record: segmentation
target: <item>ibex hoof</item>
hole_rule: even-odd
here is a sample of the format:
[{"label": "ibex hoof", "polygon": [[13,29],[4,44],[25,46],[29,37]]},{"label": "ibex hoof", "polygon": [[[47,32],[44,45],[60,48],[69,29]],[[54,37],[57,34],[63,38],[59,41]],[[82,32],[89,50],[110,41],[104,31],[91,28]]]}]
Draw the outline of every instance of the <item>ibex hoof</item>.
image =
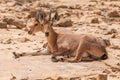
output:
[{"label": "ibex hoof", "polygon": [[20,58],[19,57],[14,51],[13,53],[13,54],[16,60],[16,58]]},{"label": "ibex hoof", "polygon": [[64,62],[65,61],[64,58],[60,58],[59,60],[60,62]]},{"label": "ibex hoof", "polygon": [[51,59],[52,62],[58,62],[58,59],[55,59],[57,58],[52,56]]},{"label": "ibex hoof", "polygon": [[58,62],[58,60],[56,59],[51,59],[53,63],[54,62]]}]

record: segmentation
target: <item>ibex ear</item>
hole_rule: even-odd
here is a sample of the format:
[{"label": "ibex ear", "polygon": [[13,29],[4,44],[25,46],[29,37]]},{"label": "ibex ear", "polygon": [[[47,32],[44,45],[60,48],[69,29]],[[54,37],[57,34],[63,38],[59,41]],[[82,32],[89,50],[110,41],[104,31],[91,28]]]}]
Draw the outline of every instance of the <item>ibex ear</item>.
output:
[{"label": "ibex ear", "polygon": [[51,10],[50,13],[50,17],[51,19],[50,20],[54,21],[58,21],[59,20],[59,16],[57,11],[55,10]]},{"label": "ibex ear", "polygon": [[49,15],[49,19],[47,20],[51,21],[51,18],[52,10],[50,10]]},{"label": "ibex ear", "polygon": [[59,16],[57,11],[56,10],[54,17],[54,19],[58,21],[59,20]]}]

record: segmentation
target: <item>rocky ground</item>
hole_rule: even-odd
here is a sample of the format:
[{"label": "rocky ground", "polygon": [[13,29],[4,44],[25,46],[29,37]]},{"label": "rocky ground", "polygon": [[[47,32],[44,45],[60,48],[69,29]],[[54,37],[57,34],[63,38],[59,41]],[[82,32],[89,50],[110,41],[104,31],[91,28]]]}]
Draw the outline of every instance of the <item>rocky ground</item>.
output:
[{"label": "rocky ground", "polygon": [[[120,26],[120,0],[0,0],[0,54],[0,80],[43,80],[41,79],[48,80],[81,80],[120,80]],[[40,32],[36,33],[36,35],[30,35],[28,34],[28,30],[30,26],[32,23],[32,19],[35,15],[36,11],[40,8],[47,9],[53,8],[58,9],[61,18],[54,28],[57,31],[64,33],[70,33],[79,34],[81,33],[90,34],[107,39],[109,40],[111,44],[107,49],[109,55],[109,59],[103,61],[81,62],[77,63],[59,62],[55,63],[50,61],[50,55],[28,56],[22,57],[15,59],[13,55],[13,52],[24,53],[22,52],[29,53],[39,51],[43,49],[43,45],[46,41],[44,34]]]}]

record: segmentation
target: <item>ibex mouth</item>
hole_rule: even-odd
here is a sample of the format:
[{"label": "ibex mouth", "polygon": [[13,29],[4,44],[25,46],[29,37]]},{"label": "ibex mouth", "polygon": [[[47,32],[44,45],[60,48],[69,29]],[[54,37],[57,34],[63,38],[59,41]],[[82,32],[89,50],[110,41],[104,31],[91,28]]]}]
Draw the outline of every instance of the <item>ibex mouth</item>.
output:
[{"label": "ibex mouth", "polygon": [[49,32],[45,32],[45,36],[48,37],[49,36]]}]

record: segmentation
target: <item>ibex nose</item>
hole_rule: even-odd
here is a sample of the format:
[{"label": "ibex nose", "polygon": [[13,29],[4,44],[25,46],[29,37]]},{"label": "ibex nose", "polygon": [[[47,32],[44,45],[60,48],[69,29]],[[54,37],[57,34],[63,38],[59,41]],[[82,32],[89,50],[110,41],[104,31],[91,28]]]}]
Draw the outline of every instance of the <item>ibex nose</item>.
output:
[{"label": "ibex nose", "polygon": [[32,32],[30,31],[28,31],[28,34],[32,34]]},{"label": "ibex nose", "polygon": [[45,32],[45,36],[49,37],[47,36],[49,36],[49,32]]}]

